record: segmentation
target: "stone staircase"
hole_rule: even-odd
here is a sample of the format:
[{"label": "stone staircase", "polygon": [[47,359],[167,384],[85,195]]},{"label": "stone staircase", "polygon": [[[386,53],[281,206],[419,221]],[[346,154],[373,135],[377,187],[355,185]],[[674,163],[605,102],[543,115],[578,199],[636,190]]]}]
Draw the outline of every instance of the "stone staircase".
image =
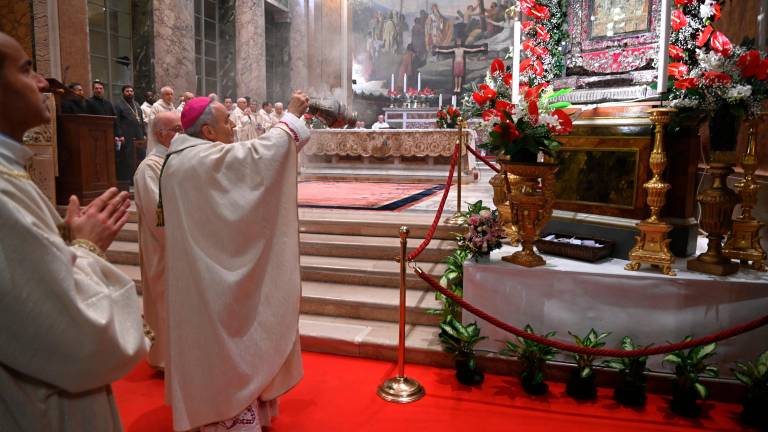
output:
[{"label": "stone staircase", "polygon": [[[404,225],[410,228],[409,251],[417,248],[428,231],[434,215],[430,213],[390,213],[313,209],[300,209],[300,261],[303,291],[301,302],[300,333],[304,350],[391,360],[396,359],[399,311],[399,264],[393,259],[400,254],[399,228]],[[439,318],[427,312],[439,306],[434,294],[422,280],[409,271],[406,280],[406,340],[408,361],[444,366],[451,365],[450,357],[442,352],[437,338]],[[138,246],[138,227],[136,213],[131,209],[128,222],[107,252],[108,259],[134,280],[141,291]],[[454,227],[440,225],[430,245],[417,260],[424,269],[434,275],[441,275],[445,268],[442,262],[455,248],[453,236]]]}]

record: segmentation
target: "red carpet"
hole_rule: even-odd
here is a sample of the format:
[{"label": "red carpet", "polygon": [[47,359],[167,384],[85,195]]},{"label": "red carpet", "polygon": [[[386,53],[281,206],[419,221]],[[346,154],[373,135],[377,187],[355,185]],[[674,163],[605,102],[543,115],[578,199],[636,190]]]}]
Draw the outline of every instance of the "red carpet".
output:
[{"label": "red carpet", "polygon": [[345,209],[358,209],[391,211],[415,204],[439,191],[443,190],[445,185],[411,184],[365,182],[338,182],[309,181],[298,183],[298,200],[299,206],[306,207]]},{"label": "red carpet", "polygon": [[[523,393],[516,378],[490,375],[480,388],[468,388],[457,383],[451,370],[413,365],[407,366],[406,373],[420,381],[426,387],[427,397],[410,405],[400,405],[384,402],[375,395],[376,389],[385,378],[394,375],[395,365],[387,362],[304,352],[305,376],[299,385],[280,400],[280,413],[270,431],[277,432],[299,431],[303,432],[326,431],[342,432],[373,431],[461,432],[474,431],[672,431],[743,431],[737,420],[740,405],[708,402],[703,417],[695,421],[673,416],[667,408],[667,398],[649,394],[648,405],[642,410],[624,409],[611,399],[611,389],[600,389],[598,399],[593,402],[577,402],[564,394],[564,384],[551,383],[549,396],[532,398]],[[162,402],[162,379],[143,363],[128,376],[113,386],[125,430],[129,432],[152,432],[171,431],[171,411]]]}]

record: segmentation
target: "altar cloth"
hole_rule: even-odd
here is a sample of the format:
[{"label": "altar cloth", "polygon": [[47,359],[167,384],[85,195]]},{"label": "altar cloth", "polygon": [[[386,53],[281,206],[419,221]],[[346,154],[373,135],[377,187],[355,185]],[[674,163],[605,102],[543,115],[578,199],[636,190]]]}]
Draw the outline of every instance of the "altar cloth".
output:
[{"label": "altar cloth", "polygon": [[[609,259],[592,264],[546,255],[547,266],[529,269],[501,261],[501,256],[508,255],[518,249],[506,246],[492,253],[488,263],[478,263],[468,259],[464,266],[464,300],[507,323],[521,328],[530,323],[538,334],[557,330],[556,339],[573,342],[567,331],[583,336],[592,328],[602,332],[613,332],[607,339],[607,348],[618,348],[622,337],[628,335],[639,345],[660,345],[681,340],[688,335],[699,337],[750,321],[768,313],[768,274],[745,269],[727,278],[685,271],[685,260],[679,258],[674,266],[679,274],[675,277],[666,276],[646,265],[638,272],[624,271],[625,260]],[[734,361],[755,360],[759,354],[768,349],[768,326],[718,343],[718,354],[712,359],[719,363],[721,376],[730,378]],[[515,337],[464,311],[463,323],[477,321],[487,339],[479,344],[478,348],[500,351],[504,342]],[[649,358],[648,367],[654,371],[673,372],[671,365],[661,365],[664,355]],[[572,357],[561,353],[557,359],[572,362]]]}]

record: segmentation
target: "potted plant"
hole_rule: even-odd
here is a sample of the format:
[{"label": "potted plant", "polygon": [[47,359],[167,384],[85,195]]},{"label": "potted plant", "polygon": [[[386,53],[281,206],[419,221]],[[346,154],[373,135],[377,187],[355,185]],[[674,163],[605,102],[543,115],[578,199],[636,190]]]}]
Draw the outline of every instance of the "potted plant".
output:
[{"label": "potted plant", "polygon": [[[595,375],[593,367],[594,356],[586,354],[574,354],[573,356],[577,363],[577,368],[572,373],[567,383],[566,390],[567,394],[575,399],[584,400],[590,400],[595,398],[597,394],[597,390],[595,382]],[[600,348],[606,345],[604,339],[611,333],[598,333],[595,329],[591,329],[583,338],[570,332],[569,333],[580,347],[593,348]]]},{"label": "potted plant", "polygon": [[458,125],[458,120],[461,116],[461,111],[453,106],[454,105],[449,105],[446,109],[437,111],[437,115],[436,124],[438,129],[456,129]]},{"label": "potted plant", "polygon": [[742,422],[746,425],[760,428],[763,430],[768,430],[768,350],[758,357],[756,362],[749,362],[745,363],[737,362],[736,367],[732,370],[737,379],[745,385],[747,390],[741,415]]},{"label": "potted plant", "polygon": [[[471,255],[471,251],[457,247],[450,256],[445,259],[447,267],[440,280],[440,285],[459,296],[463,296],[463,264]],[[446,322],[449,317],[453,317],[460,319],[461,313],[461,309],[455,302],[436,291],[435,296],[436,300],[440,301],[443,305],[441,309],[433,309],[429,310],[430,314],[441,316],[441,322]]]},{"label": "potted plant", "polygon": [[465,326],[451,315],[446,320],[440,324],[440,329],[439,338],[443,347],[444,351],[454,354],[457,380],[464,385],[476,385],[482,383],[484,379],[484,373],[477,368],[475,349],[475,345],[488,337],[480,336],[480,329],[475,322]]},{"label": "potted plant", "polygon": [[[603,366],[613,368],[618,370],[622,378],[622,382],[614,391],[614,397],[616,401],[625,406],[638,407],[644,406],[647,398],[645,385],[647,356],[641,357],[611,359],[603,362]],[[627,351],[634,350],[638,348],[629,336],[624,336],[621,341],[621,348]]]},{"label": "potted plant", "polygon": [[[532,395],[542,395],[548,393],[548,385],[544,382],[545,378],[544,369],[547,361],[551,361],[554,357],[558,350],[554,348],[525,339],[518,336],[517,342],[510,340],[506,342],[506,346],[499,354],[516,357],[520,361],[522,369],[520,375],[521,384],[525,392]],[[529,323],[524,329],[528,333],[535,334],[534,330]],[[548,338],[553,337],[556,333],[552,331],[543,335],[543,337]]]},{"label": "potted plant", "polygon": [[[715,354],[716,343],[691,348],[688,352],[676,351],[666,356],[663,361],[675,366],[675,373],[676,379],[673,385],[673,397],[670,403],[670,407],[673,412],[684,417],[698,417],[701,413],[701,407],[697,400],[705,400],[708,395],[708,390],[700,381],[701,376],[712,378],[718,377],[718,368],[704,361]],[[692,336],[687,336],[684,341],[692,340]]]},{"label": "potted plant", "polygon": [[505,236],[501,223],[498,211],[492,210],[488,207],[484,206],[482,200],[473,203],[468,205],[468,209],[463,214],[467,221],[468,229],[466,233],[457,237],[458,247],[464,249],[469,250],[476,262],[481,260],[486,261],[492,251],[502,247],[501,239]]}]

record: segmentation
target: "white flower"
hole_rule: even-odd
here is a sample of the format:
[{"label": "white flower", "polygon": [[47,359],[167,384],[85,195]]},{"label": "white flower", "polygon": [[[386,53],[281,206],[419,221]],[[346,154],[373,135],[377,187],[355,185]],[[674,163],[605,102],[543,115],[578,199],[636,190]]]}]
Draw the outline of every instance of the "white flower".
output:
[{"label": "white flower", "polygon": [[550,114],[543,113],[539,115],[539,121],[538,125],[544,125],[548,127],[552,127],[555,128],[559,127],[560,123],[558,118],[557,117]]},{"label": "white flower", "polygon": [[697,52],[697,57],[702,67],[707,70],[712,71],[718,72],[722,72],[725,65],[725,58],[721,55],[714,51],[705,51],[698,49]]},{"label": "white flower", "polygon": [[706,19],[710,17],[715,14],[714,8],[715,0],[705,0],[703,4],[700,5],[700,14],[702,18]]},{"label": "white flower", "polygon": [[752,87],[747,85],[738,85],[728,89],[727,98],[732,99],[744,99],[749,97],[752,93]]},{"label": "white flower", "polygon": [[491,214],[492,213],[488,210],[481,210],[479,214],[481,218],[490,218]]}]

